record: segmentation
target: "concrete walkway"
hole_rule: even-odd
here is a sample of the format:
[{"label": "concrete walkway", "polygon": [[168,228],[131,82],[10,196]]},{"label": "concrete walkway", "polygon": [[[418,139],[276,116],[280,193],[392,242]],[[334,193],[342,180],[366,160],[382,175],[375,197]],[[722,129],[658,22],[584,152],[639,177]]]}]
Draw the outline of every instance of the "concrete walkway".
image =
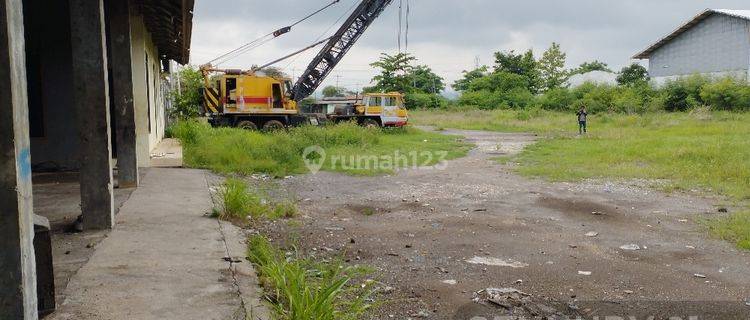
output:
[{"label": "concrete walkway", "polygon": [[260,304],[256,279],[251,266],[245,259],[245,236],[241,230],[229,224],[222,223],[205,215],[213,206],[207,184],[207,173],[201,170],[149,168],[140,186],[124,204],[117,218],[117,225],[107,238],[98,245],[92,257],[71,280],[65,294],[67,299],[50,318],[55,319],[268,319],[268,313]]}]

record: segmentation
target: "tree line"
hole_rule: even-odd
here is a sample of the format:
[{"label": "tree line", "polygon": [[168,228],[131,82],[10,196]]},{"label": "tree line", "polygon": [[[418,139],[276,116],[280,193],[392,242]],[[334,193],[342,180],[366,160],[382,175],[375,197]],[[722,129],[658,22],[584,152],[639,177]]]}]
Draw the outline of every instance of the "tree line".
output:
[{"label": "tree line", "polygon": [[[596,60],[583,63],[576,68],[566,69],[567,56],[558,43],[553,44],[537,58],[532,49],[519,53],[512,50],[496,52],[494,64],[463,71],[463,76],[451,85],[461,95],[455,100],[447,100],[439,94],[445,88],[444,79],[437,75],[426,65],[415,65],[417,59],[409,54],[401,53],[393,55],[384,54],[370,66],[380,69],[380,73],[373,78],[373,87],[365,88],[365,92],[380,91],[396,91],[405,93],[408,108],[440,108],[452,106],[473,107],[481,109],[514,109],[541,108],[550,110],[569,111],[585,106],[592,112],[615,112],[638,113],[653,111],[685,111],[695,107],[708,106],[718,110],[750,110],[750,86],[746,80],[731,78],[715,78],[697,75],[672,80],[658,86],[651,82],[646,68],[638,64],[632,64],[615,73],[606,63]],[[610,84],[588,82],[572,88],[569,84],[570,77],[588,72],[599,71],[616,74],[616,83]]]}]

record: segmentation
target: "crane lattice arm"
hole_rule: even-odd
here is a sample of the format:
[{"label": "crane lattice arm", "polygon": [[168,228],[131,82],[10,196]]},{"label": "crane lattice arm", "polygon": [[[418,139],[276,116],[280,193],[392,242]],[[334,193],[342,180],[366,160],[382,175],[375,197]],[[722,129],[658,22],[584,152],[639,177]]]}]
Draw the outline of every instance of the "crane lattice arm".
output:
[{"label": "crane lattice arm", "polygon": [[315,91],[361,36],[364,32],[393,0],[364,0],[360,4],[337,32],[333,35],[325,46],[320,52],[312,61],[306,70],[298,80],[292,90],[292,100],[299,101],[311,95]]}]

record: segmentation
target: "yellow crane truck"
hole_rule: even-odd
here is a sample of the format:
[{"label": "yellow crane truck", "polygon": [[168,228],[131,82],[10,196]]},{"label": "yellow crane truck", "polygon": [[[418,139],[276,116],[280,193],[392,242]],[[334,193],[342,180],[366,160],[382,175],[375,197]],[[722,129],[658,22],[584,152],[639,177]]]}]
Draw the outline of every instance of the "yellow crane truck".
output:
[{"label": "yellow crane truck", "polygon": [[[379,16],[392,0],[363,0],[347,20],[333,36],[268,64],[248,70],[224,69],[214,68],[210,63],[200,67],[205,83],[203,88],[204,108],[213,126],[229,126],[250,129],[274,130],[290,126],[306,124],[316,125],[324,121],[354,121],[367,126],[405,126],[409,118],[403,102],[403,95],[396,93],[375,93],[365,95],[361,103],[344,106],[338,114],[302,114],[297,104],[316,90],[374,20]],[[264,69],[323,43],[326,44],[293,86],[291,79],[263,74]],[[269,34],[275,37],[290,31],[292,27],[286,27]]]}]

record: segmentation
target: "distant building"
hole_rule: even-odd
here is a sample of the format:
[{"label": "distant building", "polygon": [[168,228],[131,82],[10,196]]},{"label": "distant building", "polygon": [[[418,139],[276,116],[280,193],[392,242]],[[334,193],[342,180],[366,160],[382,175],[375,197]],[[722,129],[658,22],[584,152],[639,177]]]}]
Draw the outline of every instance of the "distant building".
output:
[{"label": "distant building", "polygon": [[694,74],[699,74],[715,76],[732,76],[743,79],[748,79],[750,71],[750,10],[724,10],[708,9],[683,25],[676,30],[633,57],[635,59],[649,59],[649,74],[655,82],[662,83],[668,80]]}]

